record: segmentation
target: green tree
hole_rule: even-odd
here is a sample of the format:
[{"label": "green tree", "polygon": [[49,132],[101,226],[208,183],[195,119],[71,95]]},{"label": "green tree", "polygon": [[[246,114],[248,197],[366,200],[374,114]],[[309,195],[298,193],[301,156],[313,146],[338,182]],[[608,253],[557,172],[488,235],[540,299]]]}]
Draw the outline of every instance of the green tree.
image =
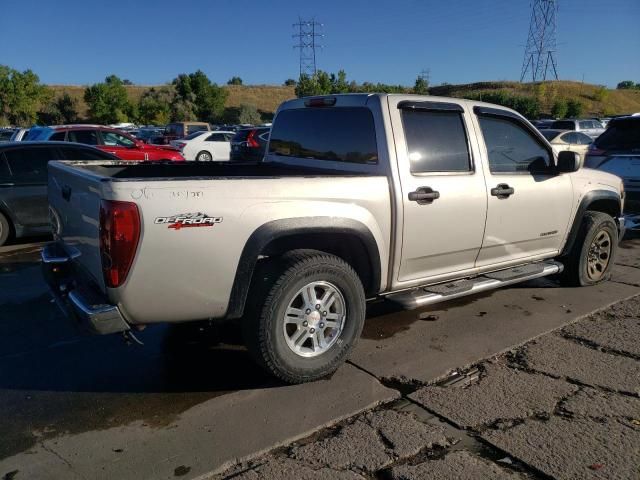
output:
[{"label": "green tree", "polygon": [[127,79],[125,79],[122,81],[123,85],[130,86],[135,84],[131,81],[132,80]]},{"label": "green tree", "polygon": [[160,125],[168,123],[171,119],[171,106],[174,100],[175,95],[172,90],[166,87],[151,88],[142,95],[138,105],[138,122],[145,124],[151,124]]},{"label": "green tree", "polygon": [[347,80],[346,72],[343,70],[339,70],[337,75],[332,74],[330,75],[331,87],[331,93],[349,93],[349,84]]},{"label": "green tree", "polygon": [[568,108],[567,101],[563,99],[557,99],[554,103],[551,109],[551,113],[554,118],[566,118]]},{"label": "green tree", "polygon": [[572,118],[576,118],[582,116],[584,108],[583,104],[577,100],[572,99],[567,102],[567,117]]},{"label": "green tree", "polygon": [[238,123],[243,124],[251,124],[253,125],[261,123],[262,119],[260,114],[258,111],[256,106],[251,104],[241,104],[239,108],[238,119]]},{"label": "green tree", "polygon": [[123,122],[127,121],[134,116],[134,110],[132,105],[128,99],[127,92],[121,79],[115,75],[107,76],[104,83],[97,83],[85,89],[84,98],[89,110],[89,115],[93,121],[104,124]]},{"label": "green tree", "polygon": [[37,116],[38,108],[42,103],[46,103],[51,97],[51,91],[39,82],[39,78],[33,71],[27,70],[20,72],[7,66],[0,65],[0,124],[8,123],[15,125],[26,126],[34,123]]},{"label": "green tree", "polygon": [[290,78],[286,80],[285,79],[284,85],[287,86],[295,86],[297,82],[294,79]]},{"label": "green tree", "polygon": [[243,83],[242,79],[238,76],[234,76],[229,80],[227,81],[227,85],[243,85]]},{"label": "green tree", "polygon": [[77,122],[78,118],[77,99],[73,98],[66,91],[63,94],[45,104],[44,108],[38,113],[38,121],[45,124],[69,124]]},{"label": "green tree", "polygon": [[632,89],[637,88],[637,86],[634,82],[630,80],[625,80],[627,81],[622,81],[618,83],[616,88],[619,89]]},{"label": "green tree", "polygon": [[[200,70],[190,74],[182,74],[172,81],[176,91],[176,97],[173,103],[172,108],[173,114],[195,115],[200,120],[213,123],[222,116],[227,96],[227,91],[220,87],[215,83],[211,82],[204,72]],[[177,120],[186,120],[189,118],[174,118]]]},{"label": "green tree", "polygon": [[427,81],[424,77],[424,76],[421,75],[417,77],[413,88],[412,93],[417,94],[425,95],[429,93],[428,92],[429,86]]}]

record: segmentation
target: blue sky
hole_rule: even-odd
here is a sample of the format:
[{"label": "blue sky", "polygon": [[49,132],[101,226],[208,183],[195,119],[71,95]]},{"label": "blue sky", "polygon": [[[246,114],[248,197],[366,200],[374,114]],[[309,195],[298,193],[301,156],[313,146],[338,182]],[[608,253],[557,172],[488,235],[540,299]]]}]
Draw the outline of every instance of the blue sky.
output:
[{"label": "blue sky", "polygon": [[[246,84],[280,84],[287,78],[298,77],[298,53],[293,48],[293,24],[299,16],[314,17],[324,25],[323,49],[318,52],[318,68],[333,72],[343,67],[349,79],[410,85],[423,68],[431,69],[431,84],[519,79],[530,16],[530,0],[365,1],[327,0],[320,2],[273,0],[155,0],[151,1],[93,0],[33,0],[4,6],[0,15],[0,63],[22,70],[29,68],[35,71],[46,84],[86,84],[100,81],[111,72],[139,84],[157,84],[171,81],[177,74],[202,69],[214,82],[225,83],[232,75],[239,75]],[[559,0],[558,23],[558,64],[560,78],[615,86],[619,80],[640,80],[640,0]]]}]

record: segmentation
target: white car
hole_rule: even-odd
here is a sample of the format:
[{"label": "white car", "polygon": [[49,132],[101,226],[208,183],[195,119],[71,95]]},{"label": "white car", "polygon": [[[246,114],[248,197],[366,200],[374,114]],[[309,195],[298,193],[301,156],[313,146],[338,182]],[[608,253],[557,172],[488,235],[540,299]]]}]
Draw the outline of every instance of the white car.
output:
[{"label": "white car", "polygon": [[229,131],[199,131],[181,139],[171,141],[171,145],[180,149],[183,156],[187,161],[229,161],[230,157],[230,141],[236,133]]}]

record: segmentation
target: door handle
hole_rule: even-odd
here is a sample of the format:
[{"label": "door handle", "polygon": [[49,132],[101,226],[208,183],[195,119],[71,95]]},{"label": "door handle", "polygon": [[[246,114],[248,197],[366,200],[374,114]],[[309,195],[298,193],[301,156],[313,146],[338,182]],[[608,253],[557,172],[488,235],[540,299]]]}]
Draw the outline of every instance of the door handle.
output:
[{"label": "door handle", "polygon": [[419,187],[417,190],[408,194],[408,199],[411,201],[415,201],[420,205],[433,203],[432,202],[440,197],[440,192],[436,191],[429,187]]},{"label": "door handle", "polygon": [[511,187],[507,184],[502,183],[497,185],[497,187],[491,189],[491,195],[500,198],[498,199],[503,199],[507,198],[515,192],[514,188]]}]

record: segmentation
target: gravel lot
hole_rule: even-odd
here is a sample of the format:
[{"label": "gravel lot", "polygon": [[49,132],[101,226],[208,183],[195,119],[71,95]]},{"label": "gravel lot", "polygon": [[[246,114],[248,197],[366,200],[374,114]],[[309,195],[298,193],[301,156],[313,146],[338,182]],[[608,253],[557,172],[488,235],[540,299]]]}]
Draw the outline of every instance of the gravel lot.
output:
[{"label": "gravel lot", "polygon": [[640,328],[640,296],[636,296],[539,338],[507,353],[483,362],[440,383],[416,389],[408,388],[401,399],[356,417],[248,463],[241,464],[213,478],[260,479],[354,479],[373,478],[407,480],[427,478],[442,479],[470,479],[485,478],[508,479],[537,478],[580,479],[631,479],[640,477]]}]

